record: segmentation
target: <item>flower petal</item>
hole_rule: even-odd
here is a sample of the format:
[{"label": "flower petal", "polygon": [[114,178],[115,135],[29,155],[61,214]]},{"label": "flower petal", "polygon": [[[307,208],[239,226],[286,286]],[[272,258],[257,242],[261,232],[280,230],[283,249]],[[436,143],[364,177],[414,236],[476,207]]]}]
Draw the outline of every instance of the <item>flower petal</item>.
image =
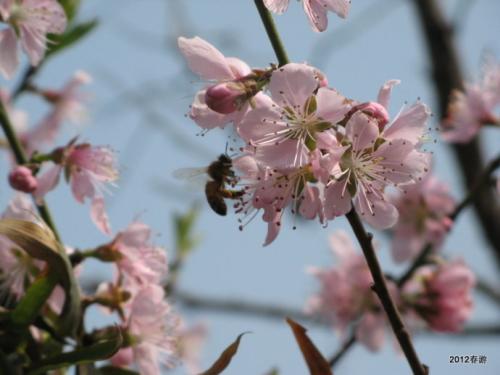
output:
[{"label": "flower petal", "polygon": [[391,92],[393,87],[401,82],[400,80],[393,79],[384,83],[384,84],[379,91],[377,101],[387,109],[388,109],[390,98]]},{"label": "flower petal", "polygon": [[17,46],[17,38],[14,30],[10,28],[0,31],[0,72],[5,78],[10,79],[15,73],[19,63],[19,60]]},{"label": "flower petal", "polygon": [[92,220],[99,230],[105,234],[110,235],[112,233],[110,225],[108,216],[105,209],[104,201],[103,197],[97,197],[92,200],[91,207],[90,215]]},{"label": "flower petal", "polygon": [[313,67],[304,64],[290,63],[280,68],[272,74],[269,86],[269,90],[274,101],[283,107],[289,106],[295,109],[302,109],[307,100],[314,92],[318,86],[317,75]]},{"label": "flower petal", "polygon": [[275,13],[280,14],[284,13],[287,9],[288,8],[289,0],[264,0],[264,3],[267,8],[271,11]]},{"label": "flower petal", "polygon": [[325,31],[328,25],[327,10],[318,0],[303,0],[303,7],[305,12],[307,16],[313,31],[320,32]]},{"label": "flower petal", "polygon": [[379,129],[376,120],[368,116],[361,112],[355,112],[349,121],[346,126],[346,134],[348,138],[352,141],[353,145],[353,150],[358,151],[373,146],[379,134]]},{"label": "flower petal", "polygon": [[181,52],[187,61],[189,68],[203,79],[210,80],[214,79],[218,80],[235,78],[233,73],[224,55],[212,45],[201,38],[197,37],[192,38],[178,37],[178,45]]},{"label": "flower petal", "polygon": [[419,143],[425,130],[427,121],[431,113],[428,107],[422,103],[417,103],[402,111],[394,120],[390,126],[386,127],[382,135],[386,139],[392,140],[397,138],[401,139],[405,139],[415,144]]},{"label": "flower petal", "polygon": [[346,103],[346,98],[340,94],[335,90],[323,87],[318,90],[316,96],[317,108],[316,113],[317,117],[321,118],[325,120],[334,124],[342,120],[345,115],[350,109],[351,105]]}]

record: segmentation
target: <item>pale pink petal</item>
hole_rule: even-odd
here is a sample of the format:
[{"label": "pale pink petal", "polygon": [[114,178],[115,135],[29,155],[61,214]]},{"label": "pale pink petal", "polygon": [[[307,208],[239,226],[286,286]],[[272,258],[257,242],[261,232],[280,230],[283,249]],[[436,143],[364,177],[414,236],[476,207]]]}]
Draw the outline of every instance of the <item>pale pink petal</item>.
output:
[{"label": "pale pink petal", "polygon": [[210,80],[218,80],[235,78],[233,73],[224,55],[212,45],[206,41],[198,37],[191,38],[179,37],[178,40],[178,45],[181,52],[187,61],[189,68],[203,79]]},{"label": "pale pink petal", "polygon": [[401,82],[402,81],[394,79],[386,82],[381,88],[378,95],[377,101],[381,104],[387,109],[389,109],[389,104],[391,92],[393,87]]},{"label": "pale pink petal", "polygon": [[13,76],[17,69],[19,62],[18,52],[17,45],[17,38],[14,30],[10,28],[0,31],[0,72],[5,78],[9,79]]},{"label": "pale pink petal", "polygon": [[377,199],[372,199],[369,203],[358,193],[354,199],[354,203],[356,210],[364,221],[365,221],[373,227],[380,230],[389,228],[395,225],[399,217],[397,209],[390,203]]},{"label": "pale pink petal", "polygon": [[346,18],[349,12],[350,7],[351,3],[351,0],[320,0],[328,9],[329,10],[335,13],[340,17],[342,18]]},{"label": "pale pink petal", "polygon": [[[265,240],[263,246],[266,246],[273,242],[277,237],[281,228],[281,213],[277,212],[274,208],[272,211],[273,212],[271,220],[264,220],[268,222],[268,228]],[[270,210],[267,212],[271,212]]]},{"label": "pale pink petal", "polygon": [[280,68],[273,73],[268,87],[274,101],[279,105],[283,107],[289,106],[302,109],[308,98],[312,95],[318,86],[315,69],[305,64],[290,63]]},{"label": "pale pink petal", "polygon": [[234,78],[240,78],[249,75],[252,71],[250,67],[243,61],[237,58],[233,57],[225,57],[226,61],[234,76]]},{"label": "pale pink petal", "polygon": [[271,11],[275,13],[280,14],[284,13],[287,9],[289,2],[289,0],[264,0],[264,3],[267,8]]},{"label": "pale pink petal", "polygon": [[376,351],[380,349],[384,343],[385,331],[385,324],[384,317],[380,314],[366,313],[362,318],[357,327],[355,334],[358,341],[365,345],[368,349],[372,351]]},{"label": "pale pink petal", "polygon": [[344,189],[345,184],[342,182],[335,182],[329,184],[325,190],[325,200],[324,209],[326,218],[330,219],[330,220],[338,216],[344,215],[351,210],[351,196],[347,190],[348,189]]},{"label": "pale pink petal", "polygon": [[351,109],[351,105],[346,103],[345,104],[346,98],[340,94],[336,91],[325,87],[321,87],[318,91],[316,95],[317,107],[316,113],[317,117],[325,120],[334,124],[342,120],[346,113]]},{"label": "pale pink petal", "polygon": [[273,136],[275,132],[279,131],[286,128],[286,123],[281,120],[281,112],[273,101],[262,101],[257,108],[250,111],[243,117],[242,121],[238,124],[237,129],[239,135],[246,142],[252,143],[259,140],[264,141],[268,138]]},{"label": "pale pink petal", "polygon": [[323,4],[321,4],[320,0],[303,0],[303,7],[311,26],[314,31],[319,32],[325,31],[328,25],[327,10]]},{"label": "pale pink petal", "polygon": [[301,203],[299,209],[301,216],[312,221],[317,215],[322,223],[324,218],[322,201],[321,200],[319,190],[317,187],[313,186],[314,187],[308,187],[304,189],[303,196],[304,198]]},{"label": "pale pink petal", "polygon": [[393,260],[397,263],[401,263],[413,259],[425,245],[424,241],[424,237],[420,236],[412,230],[406,227],[402,227],[397,229],[392,240],[392,248],[391,248]]},{"label": "pale pink petal", "polygon": [[296,140],[290,139],[282,142],[271,147],[258,147],[255,153],[255,157],[259,162],[274,168],[283,169],[298,168],[306,165],[309,161],[308,157],[309,151],[306,145]]},{"label": "pale pink petal", "polygon": [[373,146],[379,134],[379,129],[376,120],[360,112],[355,112],[346,125],[346,134],[348,138],[352,141],[353,145],[353,150],[358,151]]},{"label": "pale pink petal", "polygon": [[20,32],[20,39],[21,45],[23,49],[28,56],[31,64],[34,66],[38,65],[44,56],[46,48],[45,41],[41,41],[34,36],[30,28],[25,27],[21,27]]},{"label": "pale pink petal", "polygon": [[48,170],[39,177],[38,178],[38,188],[33,194],[37,202],[41,202],[46,194],[57,186],[62,169],[61,165],[54,165]]},{"label": "pale pink petal", "polygon": [[390,126],[386,127],[382,135],[386,139],[390,140],[397,139],[405,139],[415,144],[419,143],[426,129],[427,121],[431,113],[428,107],[422,103],[418,103],[402,111],[392,123]]},{"label": "pale pink petal", "polygon": [[99,230],[105,234],[111,235],[111,230],[108,216],[105,209],[104,200],[102,197],[97,197],[92,200],[91,207],[90,215],[92,220]]}]

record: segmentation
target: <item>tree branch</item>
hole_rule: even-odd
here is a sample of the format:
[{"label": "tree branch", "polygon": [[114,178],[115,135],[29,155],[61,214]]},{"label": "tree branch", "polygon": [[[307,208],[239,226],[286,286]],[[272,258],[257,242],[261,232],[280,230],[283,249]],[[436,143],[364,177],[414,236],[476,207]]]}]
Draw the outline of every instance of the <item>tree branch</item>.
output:
[{"label": "tree branch", "polygon": [[[453,43],[453,33],[451,28],[445,20],[437,3],[433,0],[414,0],[424,37],[427,44],[429,55],[432,63],[433,75],[433,82],[439,101],[439,111],[441,119],[446,117],[450,94],[456,89],[463,89],[463,78],[457,53]],[[500,220],[500,208],[493,190],[486,186],[481,186],[472,200],[484,234],[491,244],[499,267],[500,267],[500,232],[497,227]],[[453,150],[462,174],[463,181],[468,190],[472,190],[479,179],[481,171],[485,170],[483,157],[480,148],[480,136],[465,144],[455,144],[451,146]]]}]

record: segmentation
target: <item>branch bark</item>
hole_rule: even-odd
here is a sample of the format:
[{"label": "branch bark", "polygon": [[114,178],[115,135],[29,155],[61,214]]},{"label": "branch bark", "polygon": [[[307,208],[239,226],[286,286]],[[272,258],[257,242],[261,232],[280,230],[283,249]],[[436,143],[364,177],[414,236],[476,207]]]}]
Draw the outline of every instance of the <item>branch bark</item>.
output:
[{"label": "branch bark", "polygon": [[[435,0],[414,0],[413,2],[416,8],[432,65],[432,77],[439,104],[439,114],[442,119],[446,116],[450,94],[453,90],[463,88],[463,77],[457,52],[453,43],[453,30],[446,21],[438,5]],[[492,189],[487,186],[482,185],[474,196],[472,201],[483,232],[492,246],[497,263],[500,268],[500,232],[497,227],[500,220],[500,209],[499,204]],[[467,190],[472,190],[480,178],[481,172],[486,169],[480,147],[480,136],[466,144],[455,144],[451,146],[461,171],[463,182]]]}]

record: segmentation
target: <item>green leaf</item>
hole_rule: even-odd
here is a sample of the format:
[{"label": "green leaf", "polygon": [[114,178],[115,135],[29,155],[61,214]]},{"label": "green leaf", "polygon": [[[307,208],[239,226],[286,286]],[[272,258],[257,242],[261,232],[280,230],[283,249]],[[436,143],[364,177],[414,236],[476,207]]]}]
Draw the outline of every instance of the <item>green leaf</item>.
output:
[{"label": "green leaf", "polygon": [[63,8],[66,14],[69,23],[70,22],[71,22],[76,15],[80,5],[81,0],[59,0],[59,2]]},{"label": "green leaf", "polygon": [[209,369],[198,375],[218,375],[224,371],[230,363],[233,357],[237,352],[239,345],[242,336],[250,332],[244,332],[239,335],[235,341],[224,350],[220,356]]},{"label": "green leaf", "polygon": [[48,270],[30,286],[24,296],[11,314],[11,319],[18,326],[27,326],[32,324],[57,282],[64,288],[66,298],[58,324],[60,335],[75,335],[79,324],[81,311],[78,285],[75,279],[72,267],[66,254],[65,250],[48,227],[31,222],[11,219],[1,219],[0,224],[0,233],[8,238],[32,257],[47,262]]},{"label": "green leaf", "polygon": [[27,372],[27,375],[36,375],[60,368],[69,367],[75,365],[85,364],[107,359],[114,355],[121,347],[123,340],[120,330],[117,328],[113,337],[99,341],[89,346],[77,349],[73,351],[60,354],[53,357],[44,359],[38,362],[33,364]]},{"label": "green leaf", "polygon": [[186,255],[195,247],[197,243],[197,239],[194,237],[193,232],[194,225],[198,217],[199,211],[197,207],[193,206],[186,214],[180,215],[175,215],[174,220],[175,232],[176,244],[176,248],[180,257],[184,257]]},{"label": "green leaf", "polygon": [[290,326],[297,342],[303,355],[311,375],[333,375],[333,373],[328,362],[319,351],[314,344],[309,338],[306,333],[306,329],[288,317],[286,320]]},{"label": "green leaf", "polygon": [[55,34],[51,34],[49,38],[51,42],[50,44],[45,58],[47,58],[71,46],[80,40],[88,34],[98,25],[98,21],[95,19],[90,21],[81,23],[72,27],[62,34],[59,35]]}]

